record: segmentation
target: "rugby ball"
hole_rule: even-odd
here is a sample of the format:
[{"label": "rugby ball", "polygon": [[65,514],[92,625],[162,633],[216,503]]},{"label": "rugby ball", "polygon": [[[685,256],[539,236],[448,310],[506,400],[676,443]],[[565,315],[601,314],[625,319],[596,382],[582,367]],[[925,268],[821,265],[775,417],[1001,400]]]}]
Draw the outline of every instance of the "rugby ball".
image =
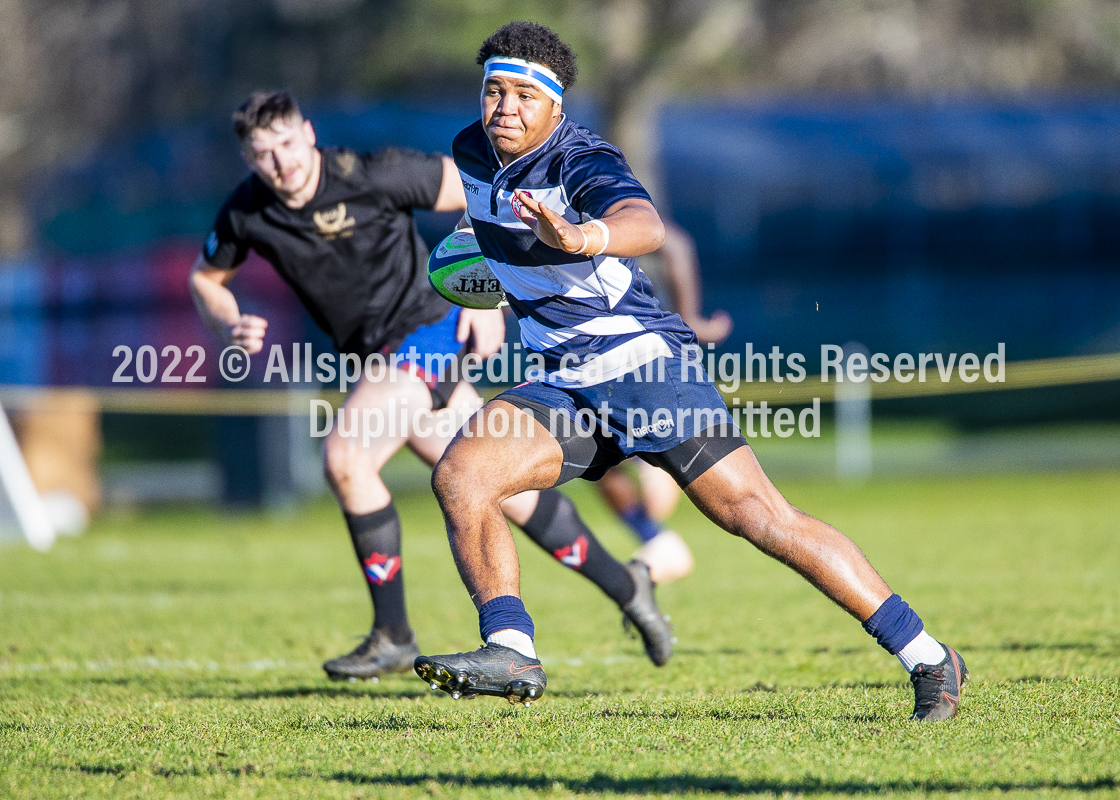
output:
[{"label": "rugby ball", "polygon": [[508,305],[503,288],[492,272],[481,252],[472,228],[465,228],[454,232],[439,243],[428,259],[428,277],[433,288],[446,299],[459,306],[475,309],[494,309]]}]

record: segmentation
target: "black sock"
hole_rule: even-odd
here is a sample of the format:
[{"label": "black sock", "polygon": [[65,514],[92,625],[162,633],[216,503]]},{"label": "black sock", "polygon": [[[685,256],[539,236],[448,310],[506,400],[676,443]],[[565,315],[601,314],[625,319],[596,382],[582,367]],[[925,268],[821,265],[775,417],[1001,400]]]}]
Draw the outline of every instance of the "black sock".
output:
[{"label": "black sock", "polygon": [[407,617],[401,567],[401,529],[399,515],[391,501],[387,507],[367,514],[344,514],[356,554],[367,582],[374,609],[374,627],[396,644],[405,644],[413,639]]},{"label": "black sock", "polygon": [[539,502],[533,514],[523,527],[524,532],[536,543],[565,565],[579,572],[594,583],[622,607],[634,597],[635,586],[632,578],[623,565],[611,556],[601,545],[579,516],[571,500],[554,488],[540,491]]}]

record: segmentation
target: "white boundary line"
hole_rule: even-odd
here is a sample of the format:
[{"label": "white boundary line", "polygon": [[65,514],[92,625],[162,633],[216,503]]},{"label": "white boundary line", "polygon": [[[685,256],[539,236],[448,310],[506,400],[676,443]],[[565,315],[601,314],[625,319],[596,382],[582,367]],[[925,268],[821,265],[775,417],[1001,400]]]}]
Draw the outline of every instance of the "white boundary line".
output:
[{"label": "white boundary line", "polygon": [[36,673],[45,672],[101,672],[122,669],[153,671],[167,671],[180,670],[218,672],[225,670],[261,671],[292,669],[304,670],[319,666],[306,662],[290,662],[267,659],[236,663],[224,663],[211,660],[202,662],[191,660],[165,660],[151,657],[118,661],[111,659],[81,662],[64,660],[50,663],[0,663],[0,674]]}]

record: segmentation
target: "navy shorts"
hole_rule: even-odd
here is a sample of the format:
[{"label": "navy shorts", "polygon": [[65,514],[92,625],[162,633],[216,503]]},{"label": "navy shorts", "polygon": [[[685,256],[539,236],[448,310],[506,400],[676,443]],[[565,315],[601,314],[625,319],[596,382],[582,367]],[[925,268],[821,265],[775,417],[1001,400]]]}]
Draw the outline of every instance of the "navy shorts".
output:
[{"label": "navy shorts", "polygon": [[462,359],[467,353],[466,343],[457,342],[456,335],[461,308],[454,305],[446,316],[438,322],[418,328],[406,337],[393,352],[404,358],[400,363],[402,368],[409,369],[426,383],[432,395],[433,411],[445,408],[460,379],[462,372]]},{"label": "navy shorts", "polygon": [[504,392],[497,397],[531,413],[560,444],[565,458],[556,486],[577,477],[597,481],[608,469],[634,454],[670,473],[683,488],[727,454],[747,444],[712,380],[690,363],[687,374],[683,373],[681,359],[661,358],[610,381],[587,387],[562,387],[543,381],[527,382]]}]

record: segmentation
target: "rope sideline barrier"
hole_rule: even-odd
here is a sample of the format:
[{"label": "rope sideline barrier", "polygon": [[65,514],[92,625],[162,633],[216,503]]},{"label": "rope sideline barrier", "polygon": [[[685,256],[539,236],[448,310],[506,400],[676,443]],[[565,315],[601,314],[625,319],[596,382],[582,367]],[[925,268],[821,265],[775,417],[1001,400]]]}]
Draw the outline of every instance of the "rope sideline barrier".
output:
[{"label": "rope sideline barrier", "polygon": [[[308,414],[311,400],[323,400],[336,407],[344,400],[343,393],[331,390],[215,389],[161,389],[82,387],[39,387],[0,385],[0,405],[11,410],[41,409],[56,405],[71,407],[79,403],[102,413],[236,416],[287,416]],[[975,382],[964,382],[956,370],[948,381],[943,381],[935,368],[927,372],[925,383],[915,376],[907,383],[891,379],[877,383],[869,376],[863,382],[869,387],[872,399],[896,399],[1051,387],[1106,382],[1120,380],[1120,353],[1007,362],[1003,382],[988,382],[982,373]],[[742,383],[733,391],[723,390],[726,400],[766,402],[770,405],[807,405],[818,399],[822,402],[834,402],[837,383],[834,376],[826,383],[817,374],[800,382],[766,380]],[[483,397],[492,397],[501,390],[483,388]]]},{"label": "rope sideline barrier", "polygon": [[[896,399],[1064,386],[1120,380],[1120,353],[1007,362],[1003,382],[988,382],[982,374],[974,382],[964,382],[955,369],[949,381],[943,381],[935,368],[928,370],[925,382],[919,382],[916,374],[910,381],[902,382],[892,378],[880,383],[867,378],[863,383],[870,387],[871,399]],[[837,383],[834,377],[826,383],[817,375],[798,383],[768,381],[743,384],[734,392],[725,392],[725,397],[790,405],[808,404],[818,397],[822,402],[834,402]]]}]

